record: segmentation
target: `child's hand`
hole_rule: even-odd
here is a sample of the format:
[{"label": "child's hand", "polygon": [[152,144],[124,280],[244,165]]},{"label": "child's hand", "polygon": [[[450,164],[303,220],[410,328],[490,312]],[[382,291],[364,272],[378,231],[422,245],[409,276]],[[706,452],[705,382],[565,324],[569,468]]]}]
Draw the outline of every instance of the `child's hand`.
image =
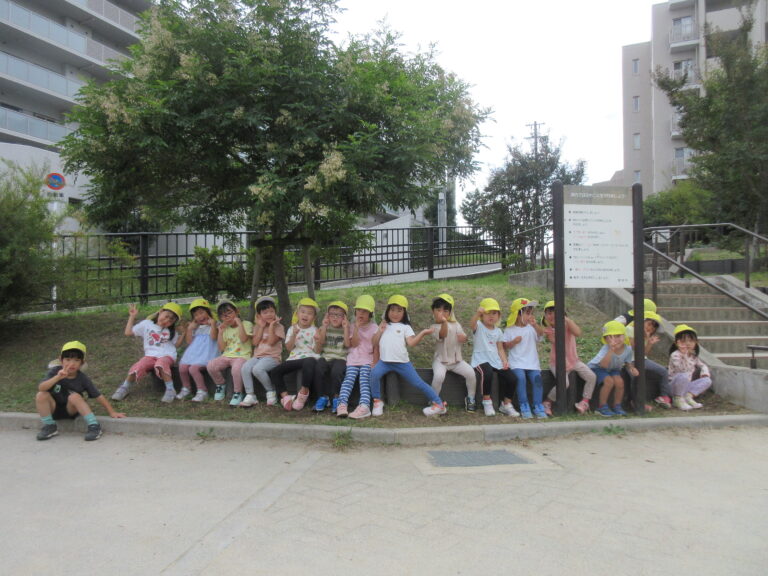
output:
[{"label": "child's hand", "polygon": [[479,314],[485,314],[486,311],[485,310],[483,307],[478,307],[477,312]]},{"label": "child's hand", "polygon": [[435,328],[433,327],[429,327],[431,328],[426,328],[422,330],[422,333],[425,335],[432,334],[435,332]]},{"label": "child's hand", "polygon": [[267,327],[269,324],[265,319],[260,316],[257,315],[256,318],[257,325],[263,328]]},{"label": "child's hand", "polygon": [[242,326],[242,322],[239,316],[234,316],[234,318],[232,322],[232,326],[238,328]]},{"label": "child's hand", "polygon": [[650,345],[654,345],[660,341],[660,337],[658,335],[654,334],[648,338],[648,342]]},{"label": "child's hand", "polygon": [[629,369],[630,374],[634,377],[638,377],[639,376],[639,372],[637,368],[633,365],[634,366],[630,366]]},{"label": "child's hand", "polygon": [[197,329],[198,325],[197,321],[192,320],[187,326],[189,330],[190,328],[193,332],[194,331]]},{"label": "child's hand", "polygon": [[130,317],[133,318],[138,314],[138,309],[135,303],[131,303],[129,306],[129,310],[128,312]]},{"label": "child's hand", "polygon": [[383,332],[386,330],[388,323],[387,324],[386,320],[382,320],[379,325],[379,330]]},{"label": "child's hand", "polygon": [[200,325],[210,325],[212,321],[212,320],[211,316],[207,316],[198,323],[193,321],[192,323],[195,324],[195,328],[196,327]]},{"label": "child's hand", "polygon": [[503,370],[507,370],[509,369],[509,365],[508,361],[505,356],[505,358],[502,362],[502,366]]},{"label": "child's hand", "polygon": [[522,337],[520,336],[518,336],[513,339],[510,342],[511,345],[514,346],[518,344],[522,341]]},{"label": "child's hand", "polygon": [[329,326],[330,322],[330,320],[328,314],[326,313],[322,321],[322,326],[327,328]]},{"label": "child's hand", "polygon": [[548,328],[544,328],[544,333],[548,335],[554,335],[555,331],[555,329],[551,327],[546,327]]},{"label": "child's hand", "polygon": [[68,374],[68,372],[63,368],[57,373],[57,377],[60,379],[64,379],[69,377]]},{"label": "child's hand", "polygon": [[281,317],[275,317],[275,318],[270,324],[271,327],[275,327],[277,324],[281,323],[282,319]]},{"label": "child's hand", "polygon": [[126,418],[126,414],[124,413],[114,412],[109,415],[113,418]]},{"label": "child's hand", "polygon": [[349,322],[345,315],[342,321],[342,327],[345,329],[347,329],[349,325]]}]

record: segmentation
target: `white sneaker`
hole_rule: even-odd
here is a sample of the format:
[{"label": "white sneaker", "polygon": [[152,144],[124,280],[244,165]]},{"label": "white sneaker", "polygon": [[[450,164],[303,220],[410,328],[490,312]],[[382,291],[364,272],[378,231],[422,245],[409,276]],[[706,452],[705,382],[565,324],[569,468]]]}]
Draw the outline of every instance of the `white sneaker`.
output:
[{"label": "white sneaker", "polygon": [[423,409],[424,416],[429,416],[442,415],[447,412],[447,408],[445,403],[432,403],[428,406]]},{"label": "white sneaker", "polygon": [[693,409],[685,400],[682,396],[675,396],[672,403],[673,407],[679,409],[683,411],[689,411]]},{"label": "white sneaker", "polygon": [[684,401],[692,408],[695,409],[699,409],[703,407],[703,404],[700,403],[695,400],[691,392],[687,393],[683,396]]},{"label": "white sneaker", "polygon": [[252,394],[247,394],[244,399],[240,402],[239,407],[251,407],[254,405],[258,404],[258,400],[256,396]]},{"label": "white sneaker", "polygon": [[217,385],[215,389],[214,400],[215,401],[220,401],[225,399],[226,387],[225,385]]},{"label": "white sneaker", "polygon": [[208,395],[207,391],[198,390],[195,395],[192,399],[193,402],[203,402],[207,400],[209,395]]},{"label": "white sneaker", "polygon": [[243,397],[242,393],[239,393],[235,392],[232,397],[232,398],[229,403],[230,407],[235,407],[239,406],[243,399]]},{"label": "white sneaker", "polygon": [[176,395],[175,390],[171,389],[166,389],[162,398],[161,399],[162,402],[167,403],[171,403],[176,397]]},{"label": "white sneaker", "polygon": [[494,410],[492,401],[491,399],[487,399],[482,401],[483,408],[485,416],[495,416],[496,414],[495,410]]},{"label": "white sneaker", "polygon": [[267,400],[266,405],[269,406],[273,406],[277,405],[277,395],[276,391],[267,391],[266,394],[266,398]]},{"label": "white sneaker", "polygon": [[121,401],[129,394],[129,389],[126,385],[121,385],[114,393],[111,398],[112,400]]},{"label": "white sneaker", "polygon": [[178,400],[183,400],[188,396],[189,396],[191,392],[189,388],[186,388],[182,387],[180,391],[175,397]]},{"label": "white sneaker", "polygon": [[499,411],[503,414],[513,417],[518,417],[521,415],[515,409],[511,402],[507,404],[501,403],[499,406]]},{"label": "white sneaker", "polygon": [[384,411],[384,402],[381,400],[377,400],[379,401],[374,401],[372,411],[372,416],[376,417],[378,416],[382,416]]}]

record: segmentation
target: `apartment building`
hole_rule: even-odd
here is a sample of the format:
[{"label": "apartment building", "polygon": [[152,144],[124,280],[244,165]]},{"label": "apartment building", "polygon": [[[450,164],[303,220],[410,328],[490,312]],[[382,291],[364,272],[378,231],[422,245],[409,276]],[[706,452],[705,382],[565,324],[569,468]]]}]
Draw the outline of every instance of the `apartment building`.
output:
[{"label": "apartment building", "polygon": [[108,63],[128,57],[128,46],[139,41],[139,14],[150,7],[151,0],[0,0],[0,157],[24,164],[47,165],[52,175],[48,187],[54,202],[77,202],[80,196],[78,184],[63,171],[57,153],[57,142],[72,130],[65,121],[65,114],[74,106],[77,93],[87,80],[105,81],[109,76]]},{"label": "apartment building", "polygon": [[623,100],[623,153],[624,159],[623,184],[629,186],[637,182],[642,183],[645,196],[668,189],[681,179],[687,179],[692,152],[682,138],[676,113],[664,93],[653,85],[652,72],[659,68],[685,79],[691,89],[700,89],[701,79],[715,63],[708,57],[704,35],[705,24],[726,31],[736,29],[741,21],[741,10],[752,6],[755,22],[752,34],[753,44],[764,43],[768,34],[768,0],[758,0],[754,2],[734,0],[670,0],[652,6],[652,28],[650,41],[623,47],[622,60]]}]

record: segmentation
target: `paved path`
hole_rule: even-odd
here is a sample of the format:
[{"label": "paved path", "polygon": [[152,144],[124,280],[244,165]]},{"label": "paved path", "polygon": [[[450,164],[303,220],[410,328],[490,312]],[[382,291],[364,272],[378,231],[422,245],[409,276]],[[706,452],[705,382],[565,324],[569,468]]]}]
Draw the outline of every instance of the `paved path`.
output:
[{"label": "paved path", "polygon": [[[397,575],[404,574],[671,575],[764,576],[768,562],[768,427],[630,432],[623,436],[599,433],[507,443],[410,447],[354,446],[340,453],[327,440],[303,443],[274,440],[212,440],[107,434],[96,443],[85,443],[80,433],[67,432],[46,442],[36,442],[33,429],[0,433],[0,530],[0,573],[9,575],[190,574],[344,574]],[[522,463],[480,467],[436,467],[433,459],[461,449],[464,457],[517,456]]]}]

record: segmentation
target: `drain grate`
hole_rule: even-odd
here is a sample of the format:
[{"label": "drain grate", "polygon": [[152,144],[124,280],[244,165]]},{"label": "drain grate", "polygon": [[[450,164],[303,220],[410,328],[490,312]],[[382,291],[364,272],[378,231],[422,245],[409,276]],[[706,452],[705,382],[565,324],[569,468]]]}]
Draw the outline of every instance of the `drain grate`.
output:
[{"label": "drain grate", "polygon": [[493,450],[489,451],[428,451],[434,466],[443,468],[462,467],[492,466],[522,464],[533,464],[533,461],[505,450]]}]

